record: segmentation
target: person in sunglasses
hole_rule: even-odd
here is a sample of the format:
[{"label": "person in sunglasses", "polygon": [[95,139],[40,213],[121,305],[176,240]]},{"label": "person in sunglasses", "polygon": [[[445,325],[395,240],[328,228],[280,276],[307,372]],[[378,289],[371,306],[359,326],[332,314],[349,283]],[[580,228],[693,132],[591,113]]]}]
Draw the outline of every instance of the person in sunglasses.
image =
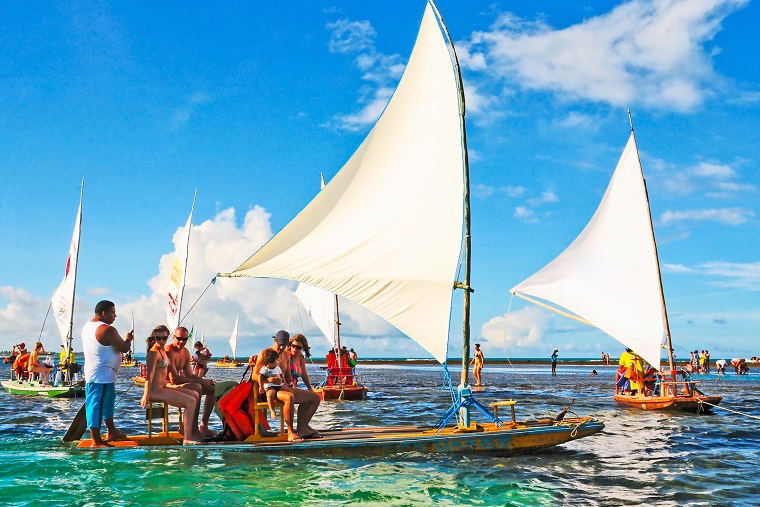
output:
[{"label": "person in sunglasses", "polygon": [[199,425],[201,434],[207,437],[214,437],[216,433],[209,428],[209,419],[216,403],[215,392],[215,384],[213,380],[196,376],[192,372],[192,358],[186,347],[190,332],[184,327],[177,327],[172,336],[172,342],[164,347],[169,360],[168,371],[169,387],[178,387],[197,392],[199,397],[206,396],[203,406],[203,412],[199,424],[200,406],[196,407],[193,417],[194,425]]},{"label": "person in sunglasses", "polygon": [[[179,388],[167,388],[168,367],[170,363],[165,347],[169,336],[169,329],[164,325],[158,325],[147,339],[147,350],[145,362],[146,366],[146,379],[144,393],[140,402],[141,407],[146,408],[149,402],[163,401],[172,406],[184,408],[186,415],[196,413],[201,398],[196,391]],[[200,433],[198,426],[193,424],[193,417],[185,416],[183,420],[184,431],[183,436],[185,445],[199,443],[206,437]]]},{"label": "person in sunglasses", "polygon": [[[296,438],[317,438],[322,437],[318,432],[309,426],[309,422],[316,412],[321,400],[318,394],[314,393],[309,384],[309,390],[292,388],[292,403],[298,405],[297,415]],[[290,365],[290,356],[286,349],[292,349],[290,345],[293,341],[287,331],[279,330],[273,338],[274,342],[271,349],[278,353],[279,357],[278,363],[283,373],[286,385],[294,385]],[[268,349],[264,349],[258,356],[254,371],[259,372],[264,365],[264,357]],[[285,410],[286,423],[288,423],[288,414]],[[296,339],[295,343],[300,344]],[[305,363],[303,370],[305,372]]]},{"label": "person in sunglasses", "polygon": [[[320,396],[313,390],[307,370],[305,359],[311,356],[308,341],[302,333],[291,336],[288,346],[285,351],[285,356],[289,362],[289,380],[294,392],[294,396],[302,400],[301,404],[312,404],[315,412],[321,400]],[[321,438],[321,434],[310,426],[308,424],[310,418],[304,422],[301,419],[302,412],[299,408],[299,426],[302,438]],[[298,378],[302,379],[305,389],[298,388]],[[286,382],[288,379],[288,375],[286,374]],[[307,413],[304,409],[304,415]]]}]

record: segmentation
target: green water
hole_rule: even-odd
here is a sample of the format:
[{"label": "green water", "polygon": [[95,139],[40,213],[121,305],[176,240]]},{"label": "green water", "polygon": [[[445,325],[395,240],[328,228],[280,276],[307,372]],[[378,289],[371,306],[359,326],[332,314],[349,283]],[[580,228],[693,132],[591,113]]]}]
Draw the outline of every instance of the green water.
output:
[{"label": "green water", "polygon": [[[588,377],[582,366],[552,379],[544,367],[487,367],[484,372],[485,389],[476,393],[483,403],[509,398],[518,399],[518,416],[527,418],[553,415],[575,397],[574,412],[604,418],[608,427],[601,434],[537,453],[507,458],[473,455],[436,455],[405,453],[379,457],[292,457],[268,456],[246,451],[203,448],[131,449],[94,452],[76,450],[58,442],[81,404],[81,400],[51,400],[0,394],[0,505],[236,506],[241,505],[289,506],[354,505],[377,506],[616,505],[627,506],[651,503],[659,506],[756,504],[760,438],[755,419],[723,411],[709,416],[673,415],[629,410],[616,406],[610,395],[612,367],[598,377]],[[430,424],[445,411],[448,393],[440,390],[441,372],[435,367],[379,365],[365,368],[364,381],[371,386],[370,400],[359,402],[323,403],[313,422],[314,427],[328,429],[347,425]],[[726,407],[760,416],[759,377],[751,375],[746,377],[705,377],[702,390],[724,394]],[[123,369],[117,387],[118,397],[127,392],[117,408],[117,424],[130,433],[145,433],[145,424],[137,404],[142,391],[129,385],[136,369]],[[243,372],[211,369],[211,376],[233,378]]]}]

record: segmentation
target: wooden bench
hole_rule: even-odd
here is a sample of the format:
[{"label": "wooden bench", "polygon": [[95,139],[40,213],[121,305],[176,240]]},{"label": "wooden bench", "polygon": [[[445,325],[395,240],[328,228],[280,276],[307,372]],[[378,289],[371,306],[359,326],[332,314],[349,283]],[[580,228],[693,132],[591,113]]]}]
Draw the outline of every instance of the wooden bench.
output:
[{"label": "wooden bench", "polygon": [[265,438],[275,438],[278,440],[287,440],[287,434],[285,430],[285,423],[283,413],[284,404],[280,400],[275,400],[274,404],[275,410],[279,410],[280,431],[276,437],[265,437],[261,435],[260,420],[267,420],[268,416],[269,406],[266,400],[260,402],[259,394],[260,392],[258,379],[254,378],[253,381],[254,411],[254,435],[249,437],[244,441],[256,441]]},{"label": "wooden bench", "polygon": [[[169,406],[167,402],[161,401],[151,401],[146,408],[146,417],[148,424],[148,438],[152,438],[153,427],[152,429],[154,419],[161,419],[162,430],[159,436],[169,436]],[[183,424],[183,419],[182,408],[178,406],[178,423],[181,428]]]},{"label": "wooden bench", "polygon": [[516,422],[515,407],[516,401],[510,399],[510,400],[506,401],[502,401],[491,403],[490,406],[492,406],[494,411],[494,417],[498,420],[498,413],[499,407],[503,407],[508,406],[511,408],[511,421],[514,425]]}]

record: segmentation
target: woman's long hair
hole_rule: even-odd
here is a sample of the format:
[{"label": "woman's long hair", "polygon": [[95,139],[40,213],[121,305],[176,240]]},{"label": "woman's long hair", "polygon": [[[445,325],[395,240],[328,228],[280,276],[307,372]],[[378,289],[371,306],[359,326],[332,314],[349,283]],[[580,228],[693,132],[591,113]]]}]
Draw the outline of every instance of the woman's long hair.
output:
[{"label": "woman's long hair", "polygon": [[299,342],[303,348],[303,353],[306,358],[311,358],[310,348],[308,344],[308,340],[306,338],[303,334],[296,334],[290,338],[291,343],[294,340]]},{"label": "woman's long hair", "polygon": [[157,332],[165,332],[168,334],[170,334],[168,327],[164,325],[160,325],[155,327],[149,336],[146,340],[147,348],[146,352],[150,351],[156,341],[155,336]]}]

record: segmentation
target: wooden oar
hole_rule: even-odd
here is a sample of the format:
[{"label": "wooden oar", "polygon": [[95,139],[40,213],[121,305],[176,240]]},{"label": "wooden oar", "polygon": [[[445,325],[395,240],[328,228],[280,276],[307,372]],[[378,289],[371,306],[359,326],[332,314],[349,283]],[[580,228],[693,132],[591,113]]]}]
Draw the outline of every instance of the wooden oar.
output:
[{"label": "wooden oar", "polygon": [[83,404],[75,416],[69,428],[61,440],[64,442],[73,442],[81,439],[87,428],[87,422],[85,404]]}]

